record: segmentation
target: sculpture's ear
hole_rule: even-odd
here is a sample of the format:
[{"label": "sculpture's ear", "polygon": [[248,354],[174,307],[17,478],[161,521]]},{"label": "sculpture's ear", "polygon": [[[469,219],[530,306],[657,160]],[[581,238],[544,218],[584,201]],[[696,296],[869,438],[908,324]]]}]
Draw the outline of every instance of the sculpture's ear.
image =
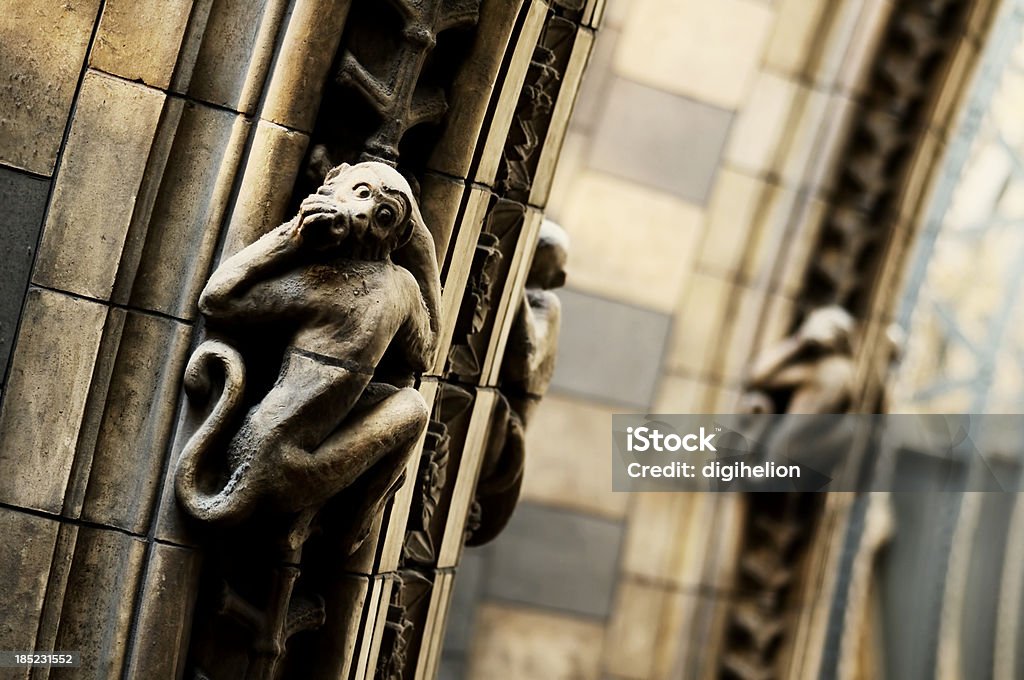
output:
[{"label": "sculpture's ear", "polygon": [[342,163],[329,170],[324,180],[325,184],[330,182],[348,170],[351,166],[346,163]]},{"label": "sculpture's ear", "polygon": [[[401,248],[408,243],[417,227],[417,220],[423,221],[418,210],[410,210],[409,216],[402,228],[401,232],[396,236],[395,249]],[[426,225],[421,225],[424,229]]]}]

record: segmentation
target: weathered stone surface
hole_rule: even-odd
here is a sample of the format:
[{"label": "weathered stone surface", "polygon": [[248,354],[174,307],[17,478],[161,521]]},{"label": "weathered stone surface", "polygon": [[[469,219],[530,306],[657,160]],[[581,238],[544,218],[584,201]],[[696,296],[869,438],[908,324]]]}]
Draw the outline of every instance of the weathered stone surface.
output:
[{"label": "weathered stone surface", "polygon": [[74,3],[56,3],[49,0],[16,0],[5,4],[0,14],[0,44],[5,46],[0,56],[0,71],[6,80],[0,87],[0,161],[47,176],[52,174],[74,96],[100,0],[86,0]]},{"label": "weathered stone surface", "polygon": [[80,678],[84,674],[90,677],[119,677],[124,666],[137,587],[142,570],[145,545],[143,541],[115,531],[82,527],[79,532],[63,605],[55,649],[81,651],[82,665],[77,668],[53,668],[49,676],[55,680]]},{"label": "weathered stone surface", "polygon": [[618,522],[530,503],[521,503],[501,538],[491,546],[490,565],[485,581],[485,594],[506,601],[555,609],[591,617],[606,617],[610,610],[617,573],[619,549],[624,528]]},{"label": "weathered stone surface", "polygon": [[144,534],[147,530],[154,501],[161,484],[164,464],[191,332],[189,326],[160,317],[130,311],[126,317],[104,402],[94,406],[100,419],[82,512],[82,519]]},{"label": "weathered stone surface", "polygon": [[601,649],[604,636],[604,627],[598,622],[510,606],[489,604],[481,607],[478,616],[478,635],[473,647],[468,666],[467,678],[501,678],[505,680],[597,680],[600,676]]},{"label": "weathered stone surface", "polygon": [[137,272],[132,283],[130,302],[134,306],[188,319],[196,315],[195,303],[209,270],[235,176],[240,164],[246,135],[250,124],[239,115],[199,104],[185,103],[149,222]]},{"label": "weathered stone surface", "polygon": [[730,111],[617,78],[610,87],[608,102],[595,133],[591,162],[593,168],[674,194],[695,204],[704,205],[710,191],[733,115]]},{"label": "weathered stone surface", "polygon": [[93,50],[90,55],[90,67],[162,89],[168,89],[192,8],[195,0],[108,0],[104,4]]},{"label": "weathered stone surface", "polygon": [[191,550],[160,544],[154,544],[140,595],[141,601],[129,662],[127,678],[181,678],[184,670],[192,618],[193,598],[187,594],[195,593],[199,584],[200,553]]},{"label": "weathered stone surface", "polygon": [[618,519],[625,515],[629,496],[625,494],[611,492],[611,466],[601,464],[601,453],[609,447],[609,422],[616,408],[550,394],[532,418],[526,439],[528,452],[522,491],[523,499],[551,506]]},{"label": "weathered stone surface", "polygon": [[103,300],[110,299],[129,229],[136,212],[136,205],[164,101],[165,95],[149,88],[92,72],[85,77],[52,199],[33,277],[40,284]]},{"label": "weathered stone surface", "polygon": [[[36,650],[36,636],[48,580],[58,526],[56,521],[50,520],[0,507],[0,569],[4,575],[0,591],[0,648],[7,650]],[[24,674],[10,677],[27,677],[27,669]]]},{"label": "weathered stone surface", "polygon": [[104,306],[47,290],[31,289],[28,295],[25,312],[0,415],[0,467],[5,471],[0,477],[0,501],[55,513],[61,512],[98,348],[107,310]]},{"label": "weathered stone surface", "polygon": [[[652,399],[660,369],[660,358],[667,339],[671,318],[664,314],[567,289],[560,292],[563,324],[553,388],[609,403],[646,409]],[[606,370],[596,371],[594,366],[602,366]],[[638,353],[635,348],[644,348]]]},{"label": "weathered stone surface", "polygon": [[18,323],[45,210],[49,185],[48,181],[0,167],[0,219],[6,241],[4,258],[0,259],[0,382],[4,378]]},{"label": "weathered stone surface", "polygon": [[608,636],[615,643],[604,646],[605,669],[617,677],[642,678],[646,680],[669,680],[679,668],[679,652],[685,647],[682,643],[689,630],[688,624],[698,601],[701,597],[700,593],[675,591],[630,579],[622,582],[617,595],[618,606],[609,624]]},{"label": "weathered stone surface", "polygon": [[222,254],[225,258],[252,243],[284,220],[289,198],[288,193],[279,188],[291,184],[299,168],[309,140],[307,135],[289,130],[278,125],[260,120],[257,127],[233,209]]},{"label": "weathered stone surface", "polygon": [[512,0],[507,2],[486,2],[482,4],[476,38],[466,63],[460,70],[452,88],[451,106],[444,120],[444,132],[429,161],[429,168],[463,179],[468,176],[476,147],[476,143],[486,123],[487,108],[498,79],[504,54],[516,19],[524,0]]}]

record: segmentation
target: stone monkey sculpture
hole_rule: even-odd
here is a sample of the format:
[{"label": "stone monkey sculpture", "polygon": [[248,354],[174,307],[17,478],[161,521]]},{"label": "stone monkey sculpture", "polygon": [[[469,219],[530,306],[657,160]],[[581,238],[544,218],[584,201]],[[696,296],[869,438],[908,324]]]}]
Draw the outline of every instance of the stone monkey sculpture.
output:
[{"label": "stone monkey sculpture", "polygon": [[[194,352],[185,374],[185,390],[194,404],[210,398],[212,366],[220,364],[225,386],[211,412],[186,445],[177,464],[176,491],[180,503],[192,518],[226,526],[248,518],[258,506],[289,514],[315,508],[359,481],[366,495],[350,550],[356,550],[379,507],[400,483],[406,462],[430,415],[421,395],[410,386],[414,372],[425,370],[432,359],[437,336],[440,285],[434,245],[407,181],[389,165],[369,162],[332,169],[319,190],[302,202],[298,215],[223,262],[212,275],[199,300],[200,311],[225,340],[209,339]],[[287,343],[273,385],[255,400],[246,395],[247,365],[232,341],[271,328],[283,333]],[[385,382],[378,367],[386,354],[394,374]]]},{"label": "stone monkey sculpture", "polygon": [[525,461],[525,429],[535,408],[548,389],[554,372],[561,319],[561,304],[554,290],[565,284],[569,237],[557,223],[545,220],[542,225],[526,283],[526,290],[510,332],[500,376],[501,390],[477,486],[475,502],[476,525],[467,540],[467,545],[481,545],[493,539],[509,521],[519,496]]}]

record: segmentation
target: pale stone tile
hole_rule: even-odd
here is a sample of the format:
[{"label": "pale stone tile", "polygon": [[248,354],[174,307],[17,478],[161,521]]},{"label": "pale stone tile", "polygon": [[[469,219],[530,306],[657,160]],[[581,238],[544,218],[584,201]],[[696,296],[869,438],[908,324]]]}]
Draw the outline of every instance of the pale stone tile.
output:
[{"label": "pale stone tile", "polygon": [[678,672],[678,659],[688,622],[691,618],[699,596],[692,594],[668,590],[629,579],[622,582],[618,593],[616,610],[609,625],[607,643],[604,648],[606,671],[616,676],[633,680],[660,680],[675,677],[672,672]]},{"label": "pale stone tile", "polygon": [[756,229],[759,209],[766,197],[768,186],[763,180],[724,167],[716,183],[708,209],[708,216],[698,259],[701,269],[731,276],[739,271],[751,232]]},{"label": "pale stone tile", "polygon": [[731,315],[731,326],[723,360],[720,366],[721,375],[727,379],[737,380],[742,377],[751,358],[759,330],[761,326],[767,295],[763,289],[740,288],[736,308]]},{"label": "pale stone tile", "polygon": [[787,126],[787,133],[781,153],[776,156],[773,170],[781,175],[783,182],[791,186],[799,186],[805,183],[809,173],[808,166],[821,157],[821,133],[828,121],[826,117],[830,101],[830,95],[802,87],[802,94]]},{"label": "pale stone tile", "polygon": [[722,325],[734,287],[732,282],[721,277],[695,272],[689,279],[684,297],[684,304],[675,318],[668,362],[673,369],[700,376],[708,374],[719,342]]},{"label": "pale stone tile", "polygon": [[811,256],[815,249],[822,225],[829,207],[826,202],[818,198],[812,198],[792,235],[788,238],[786,251],[782,256],[787,260],[782,268],[781,280],[775,285],[786,295],[795,296],[803,285]]},{"label": "pale stone tile", "polygon": [[660,90],[622,78],[614,78],[608,91],[607,100],[594,135],[589,164],[594,169],[672,194],[697,205],[706,203],[733,117],[732,111]]},{"label": "pale stone tile", "polygon": [[619,74],[655,87],[727,108],[736,108],[742,100],[760,58],[771,28],[773,11],[765,5],[747,0],[644,0],[631,7],[616,55],[615,66]]},{"label": "pale stone tile", "polygon": [[45,290],[34,289],[29,292],[0,416],[0,467],[5,471],[0,477],[0,501],[53,513],[61,511],[73,460],[107,309],[102,305]]},{"label": "pale stone tile", "polygon": [[104,5],[94,46],[90,56],[90,66],[101,70],[163,89],[168,88],[191,12],[194,0],[107,0]]},{"label": "pale stone tile", "polygon": [[786,244],[789,227],[800,195],[794,190],[783,186],[771,185],[766,192],[763,204],[760,208],[756,223],[749,231],[748,238],[750,242],[747,247],[740,278],[744,282],[762,288],[767,287],[778,265],[778,259]]},{"label": "pale stone tile", "polygon": [[725,150],[725,159],[731,164],[752,174],[763,174],[773,168],[773,162],[787,130],[792,110],[806,94],[806,89],[789,78],[764,70],[758,75],[749,98],[738,114]]},{"label": "pale stone tile", "polygon": [[830,0],[779,0],[775,24],[765,54],[765,65],[786,74],[796,74],[801,72],[805,64],[811,56],[812,49],[821,29],[821,22]]},{"label": "pale stone tile", "polygon": [[492,604],[484,604],[477,614],[477,633],[469,660],[468,678],[500,678],[504,680],[597,680],[600,676],[600,661],[604,630],[600,622],[545,613],[530,609]]},{"label": "pale stone tile", "polygon": [[668,335],[671,318],[666,314],[585,294],[564,288],[559,294],[562,310],[562,324],[552,388],[632,409],[649,408],[661,369],[661,357]]},{"label": "pale stone tile", "polygon": [[697,413],[703,392],[706,388],[705,384],[699,381],[673,375],[663,375],[658,390],[652,409],[654,413],[675,414]]},{"label": "pale stone tile", "polygon": [[100,299],[110,299],[117,276],[129,229],[136,213],[136,203],[166,96],[159,91],[90,71],[84,80],[48,213],[33,278],[36,283]]},{"label": "pale stone tile", "polygon": [[52,174],[100,2],[93,0],[72,3],[49,0],[16,0],[4,3],[0,16],[0,72],[4,74],[4,83],[0,90],[0,158],[6,163],[44,175]]},{"label": "pale stone tile", "polygon": [[648,492],[634,494],[635,501],[630,513],[624,547],[622,568],[624,572],[656,581],[662,585],[684,585],[684,571],[678,563],[687,556],[680,554],[697,494]]},{"label": "pale stone tile", "polygon": [[572,188],[583,171],[584,163],[591,140],[589,134],[579,130],[574,129],[571,125],[563,142],[546,207],[547,216],[560,224],[564,221],[562,217],[572,196]]},{"label": "pale stone tile", "polygon": [[699,208],[667,194],[592,171],[582,175],[575,183],[563,216],[562,225],[569,233],[572,242],[568,266],[570,280],[574,287],[612,299],[639,304],[664,312],[670,312],[678,296],[695,249],[703,215]]},{"label": "pale stone tile", "polygon": [[558,395],[548,395],[531,420],[527,433],[527,459],[522,490],[522,500],[535,500],[551,506],[565,507],[619,519],[625,515],[629,494],[611,492],[610,438],[611,418],[616,409]]},{"label": "pale stone tile", "polygon": [[50,572],[58,525],[56,521],[0,507],[0,567],[4,576],[0,589],[0,646],[5,650],[36,650],[37,632]]}]

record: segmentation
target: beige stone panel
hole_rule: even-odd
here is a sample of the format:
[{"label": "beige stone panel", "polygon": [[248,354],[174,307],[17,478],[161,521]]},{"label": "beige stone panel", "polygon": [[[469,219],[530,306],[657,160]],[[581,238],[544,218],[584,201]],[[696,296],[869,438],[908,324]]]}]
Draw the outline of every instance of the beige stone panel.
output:
[{"label": "beige stone panel", "polygon": [[604,627],[598,622],[541,612],[523,607],[516,607],[493,604],[483,604],[476,613],[476,633],[470,653],[467,678],[500,678],[504,680],[596,680],[600,677],[599,668]]},{"label": "beige stone panel", "polygon": [[715,351],[720,344],[722,325],[732,293],[735,287],[732,282],[719,276],[696,272],[689,279],[684,296],[684,302],[675,319],[667,364],[674,370],[681,371],[693,376],[709,376]]},{"label": "beige stone panel", "polygon": [[323,86],[327,79],[342,35],[351,0],[299,0],[294,3],[282,43],[283,48],[275,61],[268,83],[266,97],[260,114],[263,118],[301,131],[310,132],[313,128],[323,92]]},{"label": "beige stone panel", "polygon": [[0,478],[0,501],[54,513],[61,511],[67,484],[107,309],[101,305],[46,290],[31,289],[28,294],[21,327],[0,415]]},{"label": "beige stone panel", "polygon": [[755,343],[762,328],[767,297],[767,293],[762,289],[740,288],[735,309],[731,315],[731,321],[726,348],[717,373],[727,380],[739,380],[744,374],[754,352]]},{"label": "beige stone panel", "polygon": [[766,3],[749,0],[642,0],[631,5],[615,58],[615,68],[619,74],[653,87],[687,96],[725,108],[734,109],[740,105],[755,72],[771,28],[773,11]]},{"label": "beige stone panel", "polygon": [[90,67],[163,89],[169,87],[193,4],[193,0],[107,0],[104,5],[94,45],[90,57]]},{"label": "beige stone panel", "polygon": [[[819,195],[826,195],[834,191],[840,164],[844,162],[843,153],[862,109],[860,103],[842,94],[834,94],[829,97],[817,121],[805,115],[798,124],[817,125],[817,134],[813,140],[808,140],[801,134],[794,135],[794,147],[782,168],[782,176],[792,185],[809,187]],[[807,101],[809,107],[817,102],[813,97]],[[804,166],[801,172],[801,162]]]},{"label": "beige stone panel", "polygon": [[291,187],[304,156],[309,139],[308,135],[290,130],[273,123],[260,120],[249,153],[220,259],[226,258],[248,245],[289,218],[286,214],[291,191],[282,191],[280,187]]},{"label": "beige stone panel", "polygon": [[115,526],[140,534],[147,532],[154,503],[163,482],[162,474],[175,413],[177,399],[188,353],[191,328],[184,324],[160,317],[133,312],[128,312],[104,403],[95,405],[100,419],[82,515],[88,521]]},{"label": "beige stone panel", "polygon": [[90,71],[84,81],[54,190],[33,275],[33,282],[99,299],[109,299],[112,293],[142,184],[165,98],[162,92]]},{"label": "beige stone panel", "polygon": [[786,133],[791,113],[805,93],[806,89],[793,80],[769,71],[762,71],[757,77],[748,100],[740,110],[730,133],[723,156],[729,164],[751,174],[762,174],[771,170],[780,145]]},{"label": "beige stone panel", "polygon": [[178,123],[165,172],[162,177],[140,256],[140,265],[131,283],[130,301],[133,306],[187,319],[195,318],[197,298],[206,281],[235,178],[241,162],[245,139],[251,124],[240,115],[196,103],[186,102]]},{"label": "beige stone panel", "polygon": [[758,226],[759,208],[767,197],[769,186],[761,179],[724,167],[720,172],[709,203],[707,220],[699,253],[698,260],[701,269],[725,275],[732,275],[739,271],[750,235]]},{"label": "beige stone panel", "polygon": [[182,595],[196,592],[199,582],[201,559],[197,551],[161,544],[154,544],[150,561],[142,588],[137,627],[133,638],[127,678],[177,678],[183,675],[190,635],[194,599]]},{"label": "beige stone panel", "polygon": [[616,600],[616,607],[609,625],[604,652],[605,671],[619,678],[627,678],[631,680],[660,680],[674,677],[673,672],[678,670],[678,657],[687,622],[698,598],[692,594],[669,590],[628,578],[620,584]]},{"label": "beige stone panel", "polygon": [[112,530],[81,527],[79,531],[61,615],[55,649],[81,651],[82,665],[77,668],[52,669],[49,677],[54,680],[70,680],[83,677],[106,678],[120,677],[125,662],[135,598],[145,552],[145,542]]},{"label": "beige stone panel", "polygon": [[254,113],[260,97],[275,51],[278,34],[288,3],[284,0],[217,0],[210,7],[201,29],[197,24],[191,30],[193,35],[186,49],[187,53],[175,86],[176,91],[186,89],[190,96],[202,101],[227,107],[243,113]]},{"label": "beige stone panel", "polygon": [[0,91],[0,158],[4,163],[49,176],[53,171],[98,9],[100,0],[61,3],[50,0],[9,0],[0,7],[0,71],[4,76]]},{"label": "beige stone panel", "polygon": [[667,194],[597,172],[588,171],[575,182],[562,222],[570,236],[571,242],[568,270],[574,288],[601,295],[614,300],[633,303],[664,312],[672,310],[692,261],[703,216],[700,208]]},{"label": "beige stone panel", "polygon": [[522,491],[522,499],[618,519],[625,515],[629,494],[612,492],[610,456],[611,446],[611,418],[616,409],[550,393],[532,418],[527,431],[527,456]]},{"label": "beige stone panel", "polygon": [[782,176],[782,181],[790,186],[799,186],[807,183],[809,173],[808,166],[815,160],[821,158],[822,129],[827,124],[826,115],[830,98],[827,94],[802,87],[796,109],[791,113],[781,151],[775,157],[772,170]]},{"label": "beige stone panel", "polygon": [[[0,573],[4,574],[0,590],[0,650],[35,650],[38,625],[49,578],[51,562],[57,535],[58,522],[4,508],[0,508]],[[16,677],[27,677],[27,672]]]},{"label": "beige stone panel", "polygon": [[795,190],[773,184],[769,189],[759,210],[756,226],[749,233],[740,279],[749,285],[763,289],[767,288],[779,265],[779,258],[786,246],[790,230],[790,224],[801,197]]},{"label": "beige stone panel", "polygon": [[686,570],[681,563],[686,557],[699,560],[699,556],[681,554],[688,531],[691,513],[697,494],[648,492],[634,494],[634,503],[629,516],[622,561],[623,572],[651,580],[663,586],[677,586],[685,584],[684,574]]},{"label": "beige stone panel", "polygon": [[817,198],[811,198],[792,235],[787,238],[786,252],[782,255],[785,259],[780,278],[773,284],[786,295],[795,296],[803,284],[810,259],[816,247],[821,227],[829,208],[827,203]]},{"label": "beige stone panel", "polygon": [[707,387],[706,383],[675,375],[663,375],[660,382],[653,405],[653,412],[663,414],[677,414],[698,413],[701,400],[701,396]]},{"label": "beige stone panel", "polygon": [[[829,7],[829,3],[837,0],[779,0],[775,24],[764,56],[765,66],[782,73],[794,75],[803,72],[805,64],[810,60],[816,40],[820,38],[821,23]],[[849,0],[838,0],[844,2]]]},{"label": "beige stone panel", "polygon": [[591,140],[588,134],[570,126],[564,141],[553,180],[546,211],[547,216],[560,224],[568,202],[571,196],[571,189],[576,180],[584,171],[584,163]]}]

